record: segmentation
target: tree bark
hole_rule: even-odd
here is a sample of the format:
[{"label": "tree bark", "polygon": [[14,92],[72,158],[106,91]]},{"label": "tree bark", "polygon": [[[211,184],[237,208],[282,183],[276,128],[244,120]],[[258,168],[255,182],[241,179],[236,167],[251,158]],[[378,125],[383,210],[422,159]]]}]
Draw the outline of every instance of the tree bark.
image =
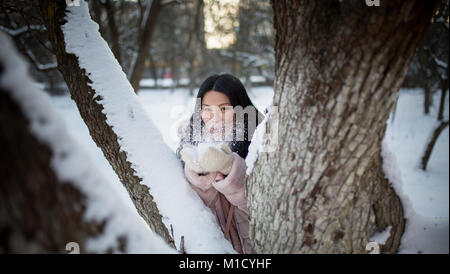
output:
[{"label": "tree bark", "polygon": [[427,145],[425,152],[422,158],[421,165],[422,170],[426,170],[428,162],[431,156],[434,147],[438,138],[444,129],[448,126],[449,126],[449,122],[448,120],[446,121],[442,121],[439,125],[433,132],[432,137]]},{"label": "tree bark", "polygon": [[81,116],[86,124],[92,137],[95,142],[102,150],[104,154],[128,192],[139,213],[144,219],[153,231],[159,234],[162,238],[166,240],[171,247],[175,247],[174,243],[166,227],[162,222],[162,218],[151,194],[148,187],[140,183],[142,179],[135,175],[135,171],[128,160],[125,152],[120,150],[120,146],[118,142],[117,136],[110,126],[106,121],[106,116],[102,111],[103,107],[98,101],[96,91],[91,88],[89,84],[91,81],[83,69],[80,68],[76,56],[72,54],[68,54],[65,50],[64,38],[61,27],[65,22],[64,16],[66,11],[66,5],[65,1],[40,0],[40,5],[42,16],[49,33],[49,37],[57,57],[58,64],[58,68],[61,72],[69,88],[72,98],[76,103]]},{"label": "tree bark", "polygon": [[279,130],[278,146],[274,152],[260,153],[247,183],[248,203],[250,214],[250,234],[254,251],[258,253],[365,253],[365,247],[374,233],[391,226],[390,237],[381,248],[382,252],[394,253],[398,248],[405,224],[401,201],[385,176],[382,167],[381,144],[386,128],[386,122],[397,98],[397,94],[418,43],[431,18],[437,1],[381,1],[380,7],[367,7],[364,1],[318,1],[272,0],[276,33],[275,47],[276,57],[274,106],[278,106]]},{"label": "tree bark", "polygon": [[139,38],[139,46],[138,55],[135,62],[134,66],[130,68],[132,71],[130,81],[136,93],[138,92],[140,85],[140,81],[143,75],[145,67],[145,61],[149,53],[150,48],[150,44],[155,26],[157,17],[161,8],[161,0],[153,0],[151,4],[150,10],[145,22],[145,26],[143,30],[142,29],[142,34]]}]

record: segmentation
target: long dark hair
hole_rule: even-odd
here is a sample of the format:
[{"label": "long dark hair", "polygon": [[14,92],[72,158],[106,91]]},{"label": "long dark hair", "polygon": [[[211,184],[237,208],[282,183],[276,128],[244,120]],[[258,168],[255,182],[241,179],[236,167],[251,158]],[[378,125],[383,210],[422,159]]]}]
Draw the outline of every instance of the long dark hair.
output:
[{"label": "long dark hair", "polygon": [[[230,74],[215,74],[208,77],[201,85],[197,95],[197,99],[195,105],[195,110],[189,121],[189,140],[185,140],[193,145],[197,145],[203,137],[203,128],[205,124],[201,118],[201,102],[205,93],[212,90],[224,93],[229,98],[230,102],[233,107],[240,106],[244,109],[250,106],[256,111],[256,122],[255,127],[261,123],[264,118],[264,115],[258,111],[251,101],[244,86],[239,79]],[[238,153],[241,157],[245,159],[248,153],[248,148],[255,130],[255,128],[249,126],[248,116],[244,114],[243,121],[244,121],[243,125],[236,123],[236,127],[244,127],[238,130],[243,130],[243,140],[236,140],[236,128],[233,129],[233,139],[230,144],[231,151]],[[193,127],[196,120],[200,127]],[[199,128],[199,131],[195,132],[194,128]],[[199,140],[198,136],[201,136]]]}]

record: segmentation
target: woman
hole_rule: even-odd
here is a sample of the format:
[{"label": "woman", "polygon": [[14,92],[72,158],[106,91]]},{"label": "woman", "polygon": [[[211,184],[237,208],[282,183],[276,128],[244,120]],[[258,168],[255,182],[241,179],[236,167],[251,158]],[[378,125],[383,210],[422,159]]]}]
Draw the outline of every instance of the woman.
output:
[{"label": "woman", "polygon": [[[177,151],[177,156],[181,159],[187,180],[203,201],[213,212],[225,236],[231,243],[234,249],[239,253],[252,253],[249,235],[249,228],[248,211],[246,199],[246,167],[245,159],[248,153],[248,148],[256,126],[265,118],[252,103],[245,89],[240,80],[229,74],[209,76],[202,84],[197,95],[194,114],[189,118],[189,124],[181,129],[181,141]],[[204,145],[209,143],[218,145]]]}]

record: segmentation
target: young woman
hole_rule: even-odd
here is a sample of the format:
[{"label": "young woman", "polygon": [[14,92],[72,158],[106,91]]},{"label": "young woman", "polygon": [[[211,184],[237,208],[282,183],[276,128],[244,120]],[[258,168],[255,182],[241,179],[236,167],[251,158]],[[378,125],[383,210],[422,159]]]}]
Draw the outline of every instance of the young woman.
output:
[{"label": "young woman", "polygon": [[[249,228],[248,211],[246,199],[246,167],[245,159],[248,153],[248,148],[256,127],[265,117],[258,111],[249,98],[245,88],[239,79],[229,74],[222,74],[209,76],[202,84],[197,95],[194,114],[190,118],[188,124],[180,129],[181,141],[176,153],[181,160],[187,180],[203,201],[213,212],[224,234],[238,253],[252,253],[249,235]],[[207,144],[219,144],[210,146]]]}]

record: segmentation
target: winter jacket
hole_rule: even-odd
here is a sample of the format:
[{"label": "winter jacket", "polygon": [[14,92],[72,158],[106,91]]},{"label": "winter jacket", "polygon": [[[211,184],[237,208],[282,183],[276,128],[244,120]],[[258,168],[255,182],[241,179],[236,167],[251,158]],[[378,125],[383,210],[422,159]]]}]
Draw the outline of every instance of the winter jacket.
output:
[{"label": "winter jacket", "polygon": [[212,172],[205,175],[200,175],[191,170],[184,164],[184,173],[191,186],[203,201],[212,211],[215,215],[216,219],[222,230],[226,239],[229,240],[235,250],[239,253],[247,254],[252,252],[249,235],[249,225],[248,210],[246,198],[246,164],[244,159],[235,152],[233,152],[233,164],[230,173],[226,176],[219,172]]}]

